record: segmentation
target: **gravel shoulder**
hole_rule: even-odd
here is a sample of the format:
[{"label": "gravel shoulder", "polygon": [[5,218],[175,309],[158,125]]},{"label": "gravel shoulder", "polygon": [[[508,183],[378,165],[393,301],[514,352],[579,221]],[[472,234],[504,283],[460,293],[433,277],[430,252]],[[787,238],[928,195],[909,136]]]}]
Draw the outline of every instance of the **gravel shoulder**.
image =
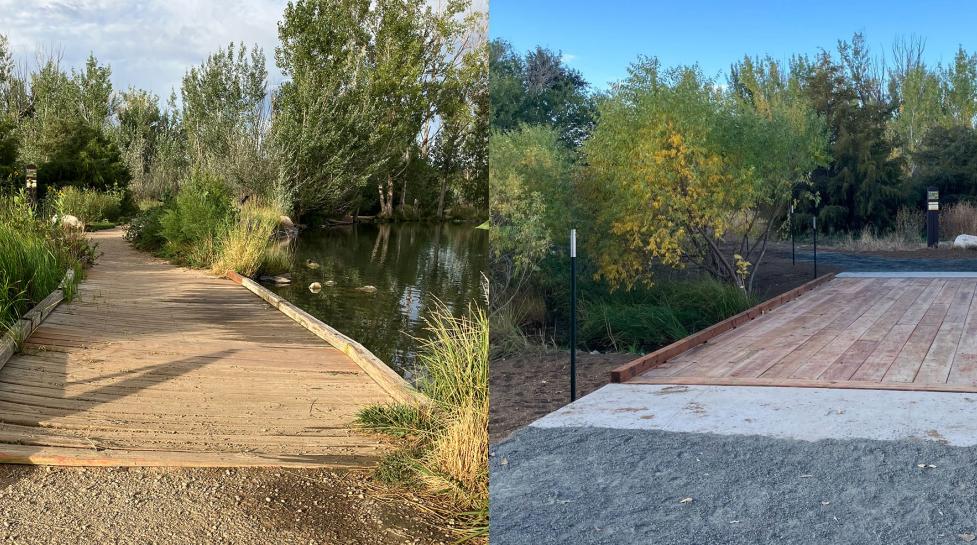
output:
[{"label": "gravel shoulder", "polygon": [[385,492],[373,485],[367,473],[318,470],[243,469],[79,468],[0,465],[0,543],[45,544],[51,543],[169,545],[194,544],[274,545],[346,544],[355,545],[434,544],[454,543],[455,538],[433,524],[431,512],[418,498],[405,491]]},{"label": "gravel shoulder", "polygon": [[949,447],[934,441],[825,440],[815,442],[748,436],[584,428],[543,429],[529,426],[494,448],[490,457],[492,542],[509,545],[666,543],[672,545],[715,543],[752,545],[757,543],[840,545],[891,543],[938,544],[967,543],[977,532],[977,490],[977,448]]}]

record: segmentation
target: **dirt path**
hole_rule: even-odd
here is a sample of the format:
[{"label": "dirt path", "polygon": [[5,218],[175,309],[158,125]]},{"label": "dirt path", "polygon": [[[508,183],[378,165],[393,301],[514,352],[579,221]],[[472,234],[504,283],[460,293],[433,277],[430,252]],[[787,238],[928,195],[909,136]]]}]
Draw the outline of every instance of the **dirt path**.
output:
[{"label": "dirt path", "polygon": [[55,543],[141,545],[194,545],[198,544],[275,545],[390,545],[413,544],[436,545],[452,543],[456,539],[431,524],[430,510],[418,506],[410,493],[389,498],[375,491],[363,472],[346,473],[312,469],[260,469],[70,468],[0,465],[0,542],[26,545]]}]

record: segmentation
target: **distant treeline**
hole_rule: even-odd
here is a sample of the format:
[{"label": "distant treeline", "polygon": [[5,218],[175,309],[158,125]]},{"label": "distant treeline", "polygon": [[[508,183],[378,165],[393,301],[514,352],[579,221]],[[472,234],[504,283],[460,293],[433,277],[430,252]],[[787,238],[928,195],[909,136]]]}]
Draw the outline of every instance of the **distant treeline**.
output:
[{"label": "distant treeline", "polygon": [[7,40],[0,34],[0,184],[22,188],[25,164],[38,164],[41,190],[68,185],[104,190],[129,188],[137,199],[164,199],[174,195],[195,170],[220,177],[233,194],[272,200],[299,214],[375,214],[389,218],[446,217],[451,211],[484,214],[487,204],[488,63],[484,13],[471,13],[469,0],[450,0],[435,10],[422,0],[300,0],[289,3],[278,26],[280,42],[274,59],[286,78],[280,86],[269,90],[265,53],[256,47],[230,44],[187,71],[180,85],[163,104],[154,93],[135,88],[113,90],[110,68],[91,55],[83,69],[65,70],[57,53],[41,58],[34,67],[15,66]]}]

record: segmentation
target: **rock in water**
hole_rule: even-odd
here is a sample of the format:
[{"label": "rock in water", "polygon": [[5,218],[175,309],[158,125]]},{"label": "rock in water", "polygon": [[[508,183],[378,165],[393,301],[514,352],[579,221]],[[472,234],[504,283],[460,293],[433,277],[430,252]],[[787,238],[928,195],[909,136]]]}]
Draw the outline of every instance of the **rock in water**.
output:
[{"label": "rock in water", "polygon": [[266,283],[271,283],[277,285],[287,285],[292,282],[290,274],[281,274],[283,275],[267,276],[261,276],[259,280]]},{"label": "rock in water", "polygon": [[356,291],[360,291],[366,293],[374,293],[378,291],[376,287],[371,285],[367,285],[362,287],[356,288]]},{"label": "rock in water", "polygon": [[335,286],[335,281],[329,280],[325,282],[324,281],[324,286],[328,287],[332,287]]},{"label": "rock in water", "polygon": [[312,270],[316,270],[320,268],[320,264],[310,259],[307,259],[305,263],[306,267]]},{"label": "rock in water", "polygon": [[322,290],[322,285],[318,282],[313,282],[309,287],[309,291],[313,293],[318,293]]},{"label": "rock in water", "polygon": [[960,234],[962,235],[957,236],[953,243],[953,248],[973,249],[977,249],[977,236],[965,234]]}]

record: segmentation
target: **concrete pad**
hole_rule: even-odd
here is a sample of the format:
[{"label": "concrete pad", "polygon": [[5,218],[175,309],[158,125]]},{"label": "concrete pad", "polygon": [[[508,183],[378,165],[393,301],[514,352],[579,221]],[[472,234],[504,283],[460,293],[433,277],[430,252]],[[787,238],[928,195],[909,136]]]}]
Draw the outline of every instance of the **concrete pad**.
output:
[{"label": "concrete pad", "polygon": [[824,439],[929,440],[952,446],[977,446],[977,393],[926,392],[843,389],[738,386],[610,384],[530,424],[537,428],[600,428],[737,435],[756,435],[773,438],[813,441]]},{"label": "concrete pad", "polygon": [[937,272],[917,271],[895,272],[888,272],[884,271],[872,272],[846,272],[838,273],[835,277],[842,278],[977,278],[977,272],[963,272],[945,271]]}]

